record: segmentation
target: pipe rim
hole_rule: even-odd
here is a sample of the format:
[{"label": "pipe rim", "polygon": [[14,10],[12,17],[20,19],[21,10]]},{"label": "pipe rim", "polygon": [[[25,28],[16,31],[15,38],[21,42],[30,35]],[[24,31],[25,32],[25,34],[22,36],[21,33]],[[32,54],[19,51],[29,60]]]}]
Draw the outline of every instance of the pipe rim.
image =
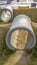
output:
[{"label": "pipe rim", "polygon": [[13,16],[12,15],[13,15],[11,11],[7,8],[3,8],[2,10],[1,8],[1,15],[3,11],[3,10],[7,10],[11,13],[11,16],[9,20],[7,21],[12,20]]},{"label": "pipe rim", "polygon": [[[8,32],[6,40],[6,43],[11,45],[14,50],[16,49],[18,49],[13,46],[13,44],[12,46],[10,42],[8,42],[8,40],[10,36],[8,35],[12,35],[10,34],[16,30],[23,29],[30,33],[33,38],[33,40],[31,44],[33,43],[34,45],[30,48],[31,47],[26,47],[26,49],[32,49],[35,45],[36,39],[35,35],[30,29],[22,27],[15,27],[17,28],[13,28],[10,33],[10,31],[8,31]],[[9,46],[9,48],[10,48],[10,47]]]},{"label": "pipe rim", "polygon": [[[18,20],[18,16],[20,19],[20,16],[25,18],[26,17],[30,22],[31,25],[31,21],[30,17],[29,17],[25,15],[19,15],[15,17],[12,24],[14,24],[16,26],[12,26],[14,27],[12,28],[8,31],[8,33],[6,37],[6,43],[10,44],[9,43],[11,42],[8,42],[9,35],[16,30],[23,29],[30,33],[33,39],[32,43],[30,44],[33,44],[31,47],[27,46],[26,49],[31,49],[35,46],[36,40],[35,34],[34,34],[33,30],[25,26],[21,26],[17,25],[17,27],[14,23],[17,21],[15,21],[17,17]],[[13,45],[12,47],[15,49],[16,49]],[[32,28],[32,27],[31,26],[31,28]]]}]

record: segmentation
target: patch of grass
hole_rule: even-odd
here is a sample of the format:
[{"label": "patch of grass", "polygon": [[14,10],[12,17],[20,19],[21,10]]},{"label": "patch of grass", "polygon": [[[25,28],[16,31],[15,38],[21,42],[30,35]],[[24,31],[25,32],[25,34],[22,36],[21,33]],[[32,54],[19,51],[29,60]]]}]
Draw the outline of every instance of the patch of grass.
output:
[{"label": "patch of grass", "polygon": [[4,24],[4,21],[0,20],[0,24]]},{"label": "patch of grass", "polygon": [[13,19],[11,19],[7,22],[3,22],[5,21],[0,20],[0,25],[3,24],[5,24],[12,23]]}]

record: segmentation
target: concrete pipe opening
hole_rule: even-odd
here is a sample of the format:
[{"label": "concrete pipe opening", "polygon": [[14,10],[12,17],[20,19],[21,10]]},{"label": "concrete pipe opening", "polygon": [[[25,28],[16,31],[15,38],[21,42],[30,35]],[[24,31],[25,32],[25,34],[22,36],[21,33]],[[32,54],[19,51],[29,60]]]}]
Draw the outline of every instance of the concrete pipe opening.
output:
[{"label": "concrete pipe opening", "polygon": [[9,5],[5,6],[5,7],[1,9],[1,20],[5,22],[6,22],[10,21],[13,17],[13,10],[11,6]]},{"label": "concrete pipe opening", "polygon": [[36,38],[31,25],[31,21],[29,17],[25,15],[20,15],[16,16],[12,23],[12,24],[9,31],[8,32],[6,38],[6,43],[9,48],[13,50],[18,49],[26,49],[24,48],[28,49],[32,49],[34,47],[36,42]]}]

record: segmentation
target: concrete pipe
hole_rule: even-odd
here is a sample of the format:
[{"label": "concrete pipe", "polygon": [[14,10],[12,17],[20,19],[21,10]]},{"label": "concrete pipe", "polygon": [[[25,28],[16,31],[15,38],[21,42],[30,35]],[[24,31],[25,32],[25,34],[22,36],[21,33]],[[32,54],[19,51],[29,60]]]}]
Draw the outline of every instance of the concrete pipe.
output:
[{"label": "concrete pipe", "polygon": [[7,5],[1,9],[1,20],[4,20],[2,21],[7,22],[13,18],[13,9],[11,5]]},{"label": "concrete pipe", "polygon": [[[35,46],[35,43],[36,43],[36,38],[31,25],[31,21],[29,17],[25,15],[19,15],[15,17],[15,19],[13,21],[9,31],[8,32],[6,37],[6,43],[8,47],[13,50],[18,49],[16,48],[16,44],[15,44],[17,41],[16,41],[18,33],[20,32],[18,30],[24,29],[23,30],[26,30],[28,33],[29,36],[28,36],[28,38],[27,38],[26,49],[32,49]],[[11,43],[11,36],[12,36],[12,38],[13,39]],[[14,31],[15,31],[15,32]],[[13,33],[14,32],[14,33]],[[12,35],[11,34],[12,34]],[[30,34],[30,35],[29,34]]]}]

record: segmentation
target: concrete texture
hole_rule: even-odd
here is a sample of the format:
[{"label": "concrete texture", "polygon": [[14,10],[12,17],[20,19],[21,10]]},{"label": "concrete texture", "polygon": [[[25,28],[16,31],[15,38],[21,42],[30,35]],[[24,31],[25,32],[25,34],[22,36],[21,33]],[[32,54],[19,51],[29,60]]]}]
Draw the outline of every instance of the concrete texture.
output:
[{"label": "concrete texture", "polygon": [[[8,32],[6,38],[6,43],[9,48],[13,50],[17,49],[16,46],[15,42],[14,41],[14,40],[18,41],[15,39],[17,37],[18,39],[18,36],[17,35],[16,36],[14,39],[12,43],[11,40],[11,34],[16,30],[20,30],[24,29],[25,30],[29,33],[28,37],[27,40],[28,38],[27,42],[26,49],[31,49],[35,46],[36,40],[36,38],[34,32],[32,28],[31,21],[29,17],[25,15],[19,15],[17,16],[16,16],[12,23],[12,24],[9,31]],[[12,40],[14,36],[13,34],[12,38]],[[17,31],[16,32],[16,35],[17,34],[17,33]],[[13,42],[14,42],[14,43],[13,44]]]}]

